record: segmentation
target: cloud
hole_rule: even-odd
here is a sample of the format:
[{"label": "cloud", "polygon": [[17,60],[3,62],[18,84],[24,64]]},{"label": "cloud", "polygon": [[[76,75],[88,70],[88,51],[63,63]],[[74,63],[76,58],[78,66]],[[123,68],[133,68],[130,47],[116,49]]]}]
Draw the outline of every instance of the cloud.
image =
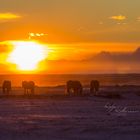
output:
[{"label": "cloud", "polygon": [[126,16],[120,15],[116,15],[118,16],[113,16],[109,17],[110,19],[115,20],[122,21],[126,19]]},{"label": "cloud", "polygon": [[21,18],[21,16],[17,14],[11,13],[0,13],[0,21],[3,20],[1,21],[10,20]]},{"label": "cloud", "polygon": [[[88,68],[88,72],[91,71],[91,73],[97,72],[98,73],[139,73],[140,69],[140,62],[139,64],[140,56],[140,48],[139,48],[133,52],[125,53],[121,53],[105,52],[101,52],[95,55],[96,54],[94,54],[87,59],[81,61],[82,64],[85,65],[86,68]],[[84,69],[85,71],[87,70],[85,69]]]},{"label": "cloud", "polygon": [[31,39],[33,37],[40,37],[47,36],[49,34],[41,33],[29,33],[29,39]]},{"label": "cloud", "polygon": [[[140,48],[139,48],[133,52],[125,53],[121,53],[105,52],[101,52],[97,54],[93,54],[86,59],[82,60],[46,60],[46,65],[49,65],[49,67],[47,70],[48,73],[87,73],[136,73],[140,71],[140,62],[139,64],[140,56]],[[62,67],[57,67],[60,65],[60,63]],[[56,70],[56,67],[58,68]]]},{"label": "cloud", "polygon": [[95,61],[102,62],[110,62],[117,63],[115,62],[121,63],[128,62],[126,63],[131,63],[132,61],[132,63],[136,62],[134,63],[138,62],[139,64],[140,56],[140,47],[138,48],[133,52],[129,53],[113,53],[104,51],[99,53],[99,54],[92,56],[88,59],[85,61],[93,61],[97,62]]}]

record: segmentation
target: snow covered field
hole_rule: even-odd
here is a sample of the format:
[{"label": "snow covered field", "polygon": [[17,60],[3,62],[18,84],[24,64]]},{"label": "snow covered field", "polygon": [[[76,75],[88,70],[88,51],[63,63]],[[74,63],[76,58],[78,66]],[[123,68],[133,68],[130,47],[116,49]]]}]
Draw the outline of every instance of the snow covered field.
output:
[{"label": "snow covered field", "polygon": [[[78,97],[69,97],[64,95],[56,96],[42,96],[40,99],[39,96],[33,97],[31,98],[27,96],[15,97],[11,96],[7,97],[0,96],[0,140],[62,140],[122,140],[140,140],[140,96],[130,92],[122,94],[122,99],[112,99],[100,97],[92,97],[88,96]],[[17,93],[22,93],[21,89],[15,91],[13,91],[12,94]],[[44,91],[41,93],[45,94],[45,88],[40,90]]]}]

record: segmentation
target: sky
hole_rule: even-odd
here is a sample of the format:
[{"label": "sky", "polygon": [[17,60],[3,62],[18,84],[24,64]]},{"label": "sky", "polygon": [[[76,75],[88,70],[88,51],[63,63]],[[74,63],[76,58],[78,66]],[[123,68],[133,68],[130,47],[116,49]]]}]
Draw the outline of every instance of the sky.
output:
[{"label": "sky", "polygon": [[[29,33],[33,33],[35,39],[48,45],[51,49],[49,56],[51,56],[42,61],[47,65],[43,72],[54,73],[120,73],[122,72],[131,73],[139,72],[140,67],[136,59],[130,62],[130,60],[125,58],[130,56],[129,55],[139,51],[138,49],[140,45],[140,15],[139,11],[140,7],[140,0],[116,0],[118,1],[110,0],[31,0],[27,1],[23,0],[0,0],[0,44],[3,44],[0,50],[1,55],[0,62],[2,68],[1,73],[9,73],[9,64],[5,64],[5,60],[9,50],[4,48],[10,48],[5,42],[13,40],[29,40]],[[98,55],[104,58],[104,52],[115,56],[111,57],[111,60],[106,61],[108,67],[104,68],[103,61],[96,57]],[[115,65],[112,59],[117,56],[115,54],[120,55],[121,52],[121,60],[125,59],[123,63],[119,60],[115,61]],[[59,63],[63,63],[63,68],[57,71],[56,72],[55,68]],[[89,60],[94,57],[98,60],[95,61],[97,62]],[[42,36],[36,36],[37,33]],[[67,68],[66,65],[72,66]]]}]

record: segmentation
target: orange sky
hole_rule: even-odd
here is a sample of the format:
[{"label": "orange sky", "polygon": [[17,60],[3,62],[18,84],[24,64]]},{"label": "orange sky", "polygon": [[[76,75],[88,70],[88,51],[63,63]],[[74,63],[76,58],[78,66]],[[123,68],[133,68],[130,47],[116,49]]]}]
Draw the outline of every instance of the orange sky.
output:
[{"label": "orange sky", "polygon": [[[63,0],[46,0],[48,1],[40,0],[32,0],[28,1],[22,0],[6,0],[4,1],[0,0],[0,29],[1,33],[0,40],[0,73],[26,73],[27,71],[20,71],[22,70],[17,68],[22,65],[16,64],[19,59],[18,57],[27,53],[16,54],[13,62],[6,61],[17,46],[12,45],[8,42],[14,41],[16,42],[23,41],[28,42],[34,40],[40,42],[38,43],[48,49],[48,52],[44,58],[38,62],[38,67],[36,70],[28,71],[28,73],[34,73],[32,72],[43,73],[107,73],[130,73],[139,72],[140,67],[138,61],[139,48],[140,40],[139,41],[140,33],[140,19],[139,10],[140,0],[116,0],[118,1],[110,0],[107,1],[103,0],[73,0],[69,1]],[[36,49],[31,50],[31,57],[35,57],[35,59],[39,59],[39,55],[34,55]],[[23,59],[24,66],[27,59]],[[120,59],[119,61],[120,53],[122,61]],[[32,65],[27,63],[28,67]],[[24,43],[25,47],[27,47],[26,43]],[[24,52],[23,48],[22,52]]]}]

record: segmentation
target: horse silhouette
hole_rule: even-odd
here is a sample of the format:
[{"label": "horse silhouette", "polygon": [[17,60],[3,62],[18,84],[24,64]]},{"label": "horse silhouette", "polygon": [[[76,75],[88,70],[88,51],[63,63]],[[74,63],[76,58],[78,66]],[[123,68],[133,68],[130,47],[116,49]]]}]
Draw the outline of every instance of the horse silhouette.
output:
[{"label": "horse silhouette", "polygon": [[30,94],[28,93],[34,94],[35,84],[33,81],[24,81],[22,82],[22,86],[24,89],[24,94]]},{"label": "horse silhouette", "polygon": [[73,81],[71,80],[67,82],[67,92],[69,95],[73,94],[82,95],[83,90],[82,83],[81,85],[80,81]]},{"label": "horse silhouette", "polygon": [[92,80],[90,83],[90,93],[94,95],[98,95],[99,89],[100,88],[100,84],[98,80]]},{"label": "horse silhouette", "polygon": [[5,80],[2,85],[3,93],[9,94],[9,93],[11,90],[11,81],[9,81]]}]

